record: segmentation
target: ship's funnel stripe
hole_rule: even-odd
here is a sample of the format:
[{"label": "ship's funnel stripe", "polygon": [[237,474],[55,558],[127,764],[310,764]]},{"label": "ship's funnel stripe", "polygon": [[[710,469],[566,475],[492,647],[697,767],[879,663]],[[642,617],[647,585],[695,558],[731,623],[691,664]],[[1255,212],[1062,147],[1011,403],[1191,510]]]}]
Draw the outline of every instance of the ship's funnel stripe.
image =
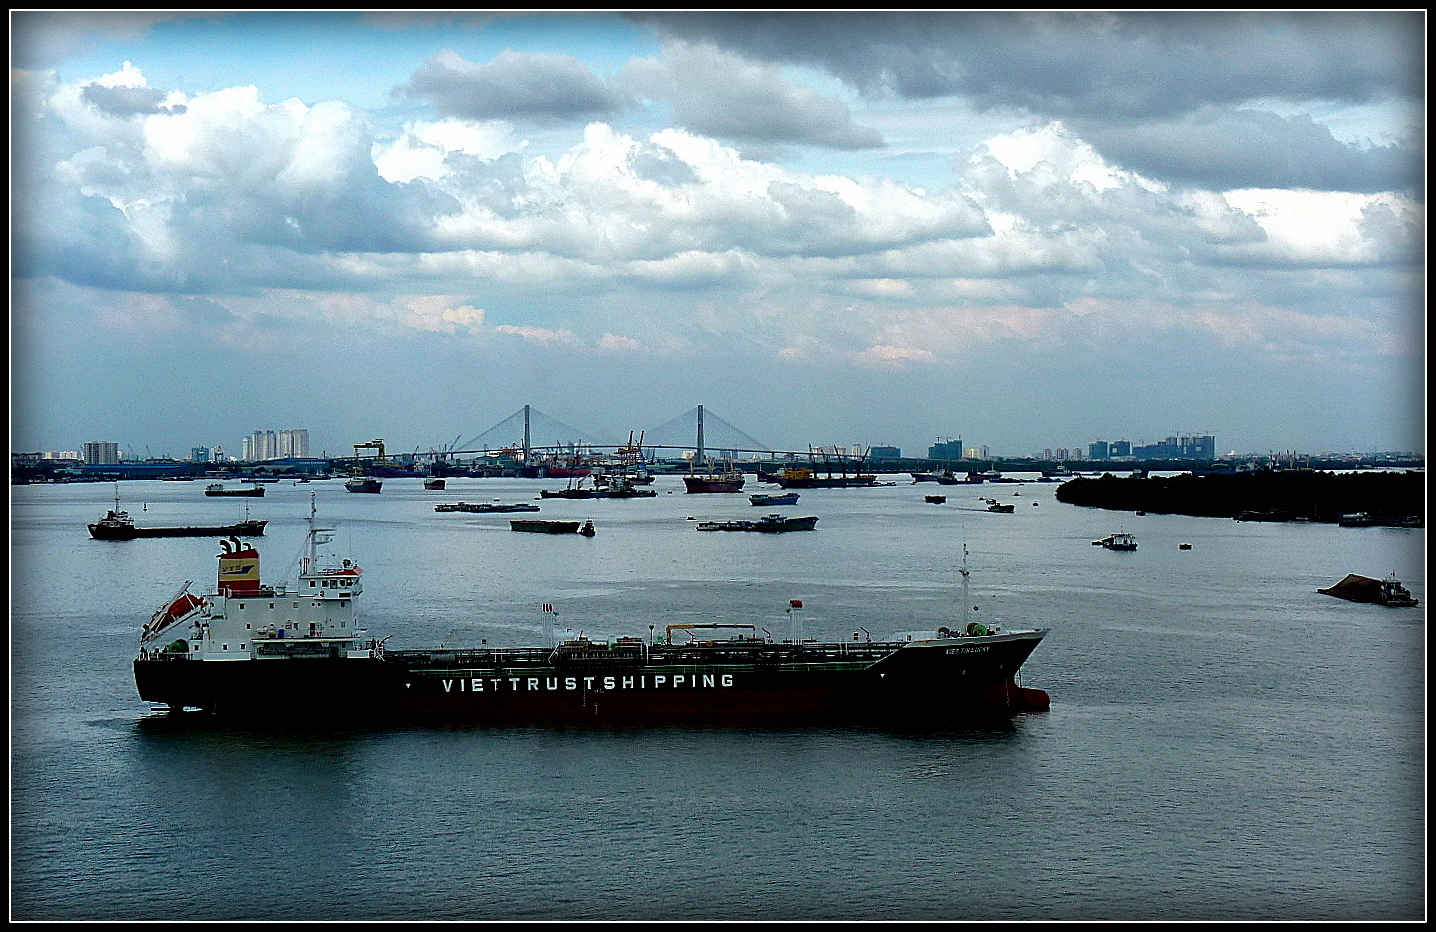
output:
[{"label": "ship's funnel stripe", "polygon": [[221,591],[231,594],[248,594],[257,592],[260,588],[260,577],[259,554],[253,549],[234,541],[237,547],[219,556],[218,581]]}]

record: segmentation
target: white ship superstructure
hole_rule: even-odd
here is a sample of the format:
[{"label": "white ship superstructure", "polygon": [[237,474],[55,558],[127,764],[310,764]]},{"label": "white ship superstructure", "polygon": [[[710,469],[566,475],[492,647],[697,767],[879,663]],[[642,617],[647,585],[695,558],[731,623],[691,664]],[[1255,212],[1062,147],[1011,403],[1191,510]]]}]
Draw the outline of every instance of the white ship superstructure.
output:
[{"label": "white ship superstructure", "polygon": [[260,574],[260,555],[254,547],[234,537],[223,540],[214,592],[200,597],[190,593],[188,582],[177,596],[156,612],[141,634],[141,658],[198,661],[224,661],[296,658],[373,658],[378,647],[365,641],[365,631],[359,627],[356,601],[362,593],[362,569],[349,560],[321,560],[319,546],[330,541],[330,529],[313,527],[312,514],[306,555],[301,559],[296,587],[263,585]]}]

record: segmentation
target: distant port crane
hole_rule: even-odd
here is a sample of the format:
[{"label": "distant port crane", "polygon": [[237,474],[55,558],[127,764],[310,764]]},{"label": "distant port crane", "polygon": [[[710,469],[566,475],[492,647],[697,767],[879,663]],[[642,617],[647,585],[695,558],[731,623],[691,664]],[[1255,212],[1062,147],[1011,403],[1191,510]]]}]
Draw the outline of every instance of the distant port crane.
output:
[{"label": "distant port crane", "polygon": [[361,450],[368,449],[377,449],[377,456],[376,460],[377,464],[382,465],[386,462],[384,441],[380,439],[354,444],[355,456],[356,463],[361,457]]}]

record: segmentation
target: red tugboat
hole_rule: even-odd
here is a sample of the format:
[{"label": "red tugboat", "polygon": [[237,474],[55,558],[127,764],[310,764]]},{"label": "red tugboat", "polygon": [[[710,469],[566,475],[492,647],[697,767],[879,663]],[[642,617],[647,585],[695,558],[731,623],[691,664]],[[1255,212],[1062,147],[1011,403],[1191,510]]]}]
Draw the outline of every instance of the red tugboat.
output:
[{"label": "red tugboat", "polygon": [[329,536],[312,523],[295,589],[262,583],[257,550],[231,538],[220,555],[216,591],[201,597],[184,588],[161,607],[143,628],[134,673],[140,698],[179,711],[191,708],[252,725],[290,725],[293,709],[312,722],[411,725],[433,721],[481,724],[684,724],[711,727],[758,727],[827,724],[949,728],[1048,708],[1047,693],[1018,685],[1018,670],[1048,632],[1044,629],[1003,630],[974,623],[915,639],[819,643],[803,636],[800,600],[789,604],[790,638],[777,642],[753,624],[670,624],[662,638],[572,639],[546,646],[468,649],[388,650],[359,626],[356,604],[362,594],[362,570],[350,561],[323,562],[317,549]]}]

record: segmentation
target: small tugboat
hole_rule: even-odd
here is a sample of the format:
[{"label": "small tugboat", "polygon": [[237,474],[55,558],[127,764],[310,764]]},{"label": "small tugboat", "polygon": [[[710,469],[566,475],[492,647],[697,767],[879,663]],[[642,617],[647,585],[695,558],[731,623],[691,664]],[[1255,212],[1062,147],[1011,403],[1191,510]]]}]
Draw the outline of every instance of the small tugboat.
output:
[{"label": "small tugboat", "polygon": [[[528,646],[389,650],[359,625],[358,604],[363,594],[361,567],[320,553],[329,529],[317,528],[311,507],[310,528],[294,588],[261,580],[259,551],[234,537],[224,541],[214,590],[200,596],[186,583],[143,624],[133,671],[139,698],[179,714],[190,708],[250,728],[293,728],[293,709],[311,726],[417,727],[426,723],[573,727],[614,725],[749,728],[844,725],[946,729],[1048,710],[1050,696],[1017,681],[1020,668],[1049,632],[1041,628],[1004,629],[969,621],[928,634],[818,642],[803,635],[801,600],[788,603],[789,636],[778,641],[755,623],[714,622],[669,625],[662,634],[600,641],[581,637]],[[963,599],[968,607],[968,573],[963,563]],[[879,615],[870,625],[905,621]],[[455,611],[469,596],[455,593]]]},{"label": "small tugboat", "polygon": [[263,486],[256,484],[246,488],[232,489],[226,488],[222,483],[212,483],[206,486],[205,495],[212,497],[262,497],[266,494]]},{"label": "small tugboat", "polygon": [[1010,514],[1015,512],[1015,505],[1010,503],[999,503],[995,500],[988,500],[988,504],[987,511],[993,513],[1005,513]]},{"label": "small tugboat", "polygon": [[1380,580],[1355,574],[1349,574],[1334,586],[1316,590],[1320,593],[1355,602],[1375,604],[1390,607],[1414,607],[1419,603],[1393,574],[1385,579]]},{"label": "small tugboat", "polygon": [[1110,550],[1119,551],[1135,551],[1138,546],[1135,538],[1132,534],[1118,532],[1102,539],[1093,541],[1093,545],[1098,545]]},{"label": "small tugboat", "polygon": [[432,477],[424,480],[423,484],[423,488],[428,491],[441,490],[445,490],[446,486],[446,479],[438,477]]}]

